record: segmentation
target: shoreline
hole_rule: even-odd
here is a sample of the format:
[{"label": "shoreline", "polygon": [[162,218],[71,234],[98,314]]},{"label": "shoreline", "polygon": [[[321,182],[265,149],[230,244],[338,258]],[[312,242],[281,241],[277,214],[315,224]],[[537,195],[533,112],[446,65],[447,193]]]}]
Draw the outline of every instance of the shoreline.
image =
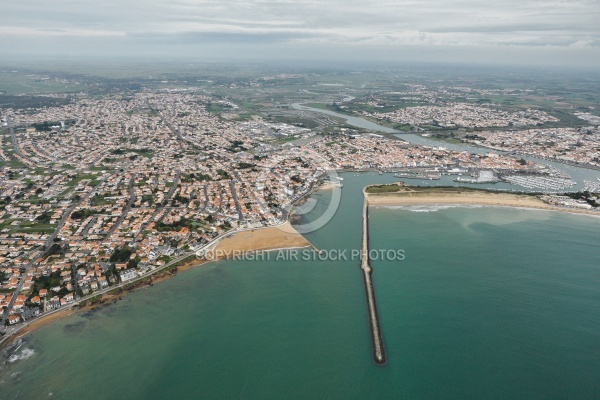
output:
[{"label": "shoreline", "polygon": [[127,294],[169,279],[175,277],[178,273],[206,263],[206,260],[191,260],[175,268],[171,271],[160,271],[132,284],[133,286],[129,288],[117,287],[106,293],[100,293],[98,300],[92,303],[85,300],[79,303],[72,304],[71,308],[61,308],[47,312],[44,314],[29,320],[21,324],[19,329],[10,334],[0,345],[0,350],[10,346],[10,344],[31,332],[50,324],[56,321],[72,315],[88,311],[92,311],[109,305],[113,302],[120,300]]},{"label": "shoreline", "polygon": [[235,253],[239,253],[263,251],[271,251],[280,249],[314,247],[310,242],[294,229],[289,221],[284,222],[286,223],[277,226],[260,228],[240,231],[231,236],[222,238],[216,245],[208,246],[209,250],[218,256],[217,259],[225,259],[229,257],[219,257],[219,255],[227,256]]},{"label": "shoreline", "polygon": [[474,189],[466,190],[449,190],[437,189],[433,187],[420,187],[402,186],[402,191],[397,192],[379,193],[365,193],[368,203],[374,206],[405,206],[428,205],[476,205],[498,207],[522,208],[564,212],[565,213],[593,215],[600,218],[600,212],[591,210],[569,208],[565,207],[554,206],[544,202],[536,196],[533,195],[486,191]]},{"label": "shoreline", "polygon": [[[317,248],[293,228],[290,222],[286,222],[280,225],[239,231],[230,236],[220,238],[206,247],[207,251],[215,252],[218,257],[201,259],[195,258],[176,267],[172,271],[166,270],[158,271],[152,275],[133,283],[131,287],[116,287],[111,291],[99,294],[101,302],[91,304],[87,301],[73,304],[71,307],[54,310],[20,324],[19,328],[1,339],[0,350],[7,347],[16,340],[31,332],[65,317],[78,313],[97,309],[107,305],[111,301],[119,300],[126,294],[174,277],[179,273],[206,263],[230,259],[232,255],[263,251],[274,251],[286,249],[311,248],[318,252]],[[473,189],[454,189],[411,186],[401,184],[399,192],[370,193],[366,192],[367,187],[363,192],[367,203],[371,206],[463,205],[473,205],[533,209],[591,215],[600,217],[600,212],[553,206],[544,202],[534,195],[510,193]],[[333,185],[325,183],[313,191],[331,190]]]},{"label": "shoreline", "polygon": [[[69,308],[62,308],[48,312],[20,324],[18,329],[2,338],[0,345],[0,350],[7,348],[14,342],[27,334],[63,318],[79,313],[98,309],[122,299],[127,294],[174,277],[179,273],[207,263],[229,259],[227,257],[218,257],[214,259],[199,259],[195,258],[176,267],[172,271],[168,270],[159,271],[145,278],[133,283],[130,288],[116,287],[106,293],[100,293],[98,301],[91,304],[87,301],[72,304]],[[243,252],[272,251],[284,249],[304,248],[311,247],[316,250],[318,249],[292,227],[290,221],[278,226],[262,227],[250,230],[240,231],[229,237],[220,238],[206,247],[224,252],[236,250]]]}]

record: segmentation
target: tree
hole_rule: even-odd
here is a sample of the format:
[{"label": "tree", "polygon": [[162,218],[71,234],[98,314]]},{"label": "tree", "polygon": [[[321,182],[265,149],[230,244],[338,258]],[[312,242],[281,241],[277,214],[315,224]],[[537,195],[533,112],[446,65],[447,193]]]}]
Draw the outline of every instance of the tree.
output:
[{"label": "tree", "polygon": [[49,212],[44,212],[44,213],[37,217],[36,220],[37,221],[42,224],[48,224],[50,221],[51,217],[51,213]]},{"label": "tree", "polygon": [[116,248],[113,252],[110,257],[110,262],[119,263],[125,262],[128,261],[132,253],[132,251],[129,247],[125,246],[121,248]]}]

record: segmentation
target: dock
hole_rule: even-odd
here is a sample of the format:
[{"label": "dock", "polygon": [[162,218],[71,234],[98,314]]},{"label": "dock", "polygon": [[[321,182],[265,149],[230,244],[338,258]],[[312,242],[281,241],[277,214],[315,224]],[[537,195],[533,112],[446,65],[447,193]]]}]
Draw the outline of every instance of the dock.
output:
[{"label": "dock", "polygon": [[362,228],[363,237],[362,235],[361,269],[363,274],[369,323],[371,335],[372,347],[374,361],[378,364],[383,365],[386,361],[383,340],[378,318],[375,296],[372,280],[372,275],[373,271],[369,261],[369,245],[368,222],[368,204],[366,198],[363,205]]}]

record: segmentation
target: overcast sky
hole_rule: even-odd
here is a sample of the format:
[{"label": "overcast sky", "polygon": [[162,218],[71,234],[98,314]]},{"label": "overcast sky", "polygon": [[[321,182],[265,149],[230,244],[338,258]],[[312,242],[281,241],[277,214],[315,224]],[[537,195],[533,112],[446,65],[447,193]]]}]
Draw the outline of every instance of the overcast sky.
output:
[{"label": "overcast sky", "polygon": [[366,59],[396,61],[457,61],[499,63],[535,63],[600,65],[600,0],[562,0],[552,1],[516,0],[323,0],[66,0],[27,0],[23,1],[5,1],[0,13],[0,50],[4,55],[49,54],[77,56],[157,56],[203,58],[332,59]]}]

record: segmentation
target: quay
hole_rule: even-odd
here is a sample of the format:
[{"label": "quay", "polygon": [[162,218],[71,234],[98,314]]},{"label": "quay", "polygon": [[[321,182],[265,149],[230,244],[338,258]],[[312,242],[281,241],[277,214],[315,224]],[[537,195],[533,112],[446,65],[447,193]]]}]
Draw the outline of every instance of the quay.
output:
[{"label": "quay", "polygon": [[372,348],[374,361],[378,364],[383,365],[386,361],[383,340],[379,323],[372,279],[372,269],[369,262],[369,247],[368,224],[368,203],[365,195],[362,219],[362,237],[361,268],[364,280],[368,316],[371,334]]}]

